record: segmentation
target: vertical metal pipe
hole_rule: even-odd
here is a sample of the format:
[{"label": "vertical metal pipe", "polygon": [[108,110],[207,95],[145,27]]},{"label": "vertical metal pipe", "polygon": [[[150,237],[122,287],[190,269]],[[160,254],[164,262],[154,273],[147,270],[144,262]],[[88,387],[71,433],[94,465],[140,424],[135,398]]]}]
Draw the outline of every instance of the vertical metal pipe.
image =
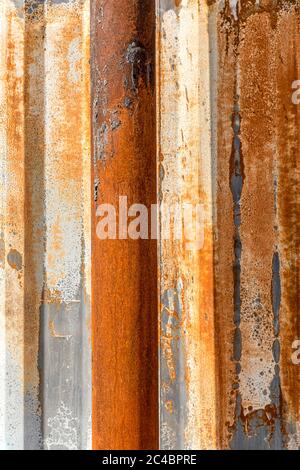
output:
[{"label": "vertical metal pipe", "polygon": [[[151,0],[113,0],[109,1],[95,0],[92,4],[92,78],[93,154],[94,162],[93,171],[94,203],[92,207],[92,284],[93,332],[93,447],[97,449],[152,449],[158,447],[157,358],[157,267],[156,240],[126,238],[126,232],[120,235],[121,217],[119,206],[119,196],[127,197],[128,208],[133,204],[144,204],[150,212],[150,206],[156,202],[155,79],[154,72],[155,24],[155,3]],[[118,223],[116,239],[99,239],[96,232],[100,219],[96,213],[100,204],[111,204],[116,211]]]}]

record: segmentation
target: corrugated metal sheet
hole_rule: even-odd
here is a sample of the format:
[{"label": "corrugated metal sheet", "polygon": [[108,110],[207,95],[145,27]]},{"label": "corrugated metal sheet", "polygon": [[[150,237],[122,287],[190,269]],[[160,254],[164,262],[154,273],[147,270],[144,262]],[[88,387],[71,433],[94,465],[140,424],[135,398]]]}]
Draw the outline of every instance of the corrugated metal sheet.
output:
[{"label": "corrugated metal sheet", "polygon": [[[300,449],[299,202],[299,156],[300,4],[298,0],[70,0],[0,0],[0,185],[0,448],[18,449],[146,449]],[[116,239],[99,240],[100,204],[113,204],[119,222],[132,204],[143,204],[149,210],[157,203],[151,218],[158,223],[151,239],[129,239],[122,229]],[[200,208],[199,238],[190,238],[191,219],[186,219],[186,207]],[[170,239],[170,230],[184,233]]]}]

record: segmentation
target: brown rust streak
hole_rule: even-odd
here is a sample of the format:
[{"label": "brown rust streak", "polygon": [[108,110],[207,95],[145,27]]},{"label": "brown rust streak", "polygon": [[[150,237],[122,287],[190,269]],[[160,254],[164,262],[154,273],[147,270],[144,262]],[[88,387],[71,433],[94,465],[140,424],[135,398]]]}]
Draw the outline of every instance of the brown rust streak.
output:
[{"label": "brown rust streak", "polygon": [[[24,124],[23,111],[23,91],[24,81],[23,76],[18,73],[19,62],[22,55],[23,44],[22,29],[22,22],[17,16],[14,10],[8,8],[6,21],[3,17],[3,23],[7,22],[6,80],[6,130],[7,162],[6,170],[8,174],[7,180],[8,184],[6,198],[5,228],[6,232],[3,241],[3,256],[6,250],[6,260],[10,268],[6,273],[7,296],[6,301],[6,326],[8,342],[7,349],[12,349],[11,354],[22,351],[22,338],[23,318],[22,297],[23,277],[22,264],[23,236],[23,226],[24,222],[23,209],[24,174],[23,175],[24,156],[23,128]],[[23,365],[18,364],[21,371]],[[19,272],[13,272],[11,268]]]},{"label": "brown rust streak", "polygon": [[[283,397],[285,404],[284,412],[286,422],[293,423],[300,420],[300,366],[293,364],[291,358],[293,341],[300,338],[299,256],[300,252],[300,203],[299,199],[300,181],[300,144],[299,140],[300,124],[300,105],[292,104],[292,81],[300,79],[300,65],[298,48],[300,41],[300,12],[298,3],[298,9],[283,13],[278,22],[277,45],[278,50],[277,57],[277,115],[276,119],[277,141],[279,160],[278,204],[280,249],[281,255],[282,305],[280,314],[281,318],[281,381]],[[298,447],[300,444],[300,436],[298,436]]]},{"label": "brown rust streak", "polygon": [[92,259],[93,371],[93,448],[98,449],[154,449],[158,447],[157,360],[157,266],[155,241],[113,240],[100,241],[96,235],[96,203],[110,203],[118,207],[119,196],[127,194],[129,207],[132,203],[143,203],[148,206],[156,201],[155,123],[154,64],[154,1],[125,0],[122,4],[115,0],[110,2],[95,0],[92,15],[92,82],[94,165],[93,180],[95,203],[93,207]]},{"label": "brown rust streak", "polygon": [[241,238],[242,244],[241,267],[241,327],[243,347],[240,380],[240,392],[245,416],[251,410],[260,410],[272,404],[269,388],[274,376],[274,362],[272,353],[273,337],[273,317],[271,291],[273,253],[277,251],[276,238],[274,198],[274,120],[273,116],[274,102],[274,63],[272,18],[267,11],[248,17],[244,29],[243,40],[239,46],[240,82],[241,136],[245,176],[241,202]]},{"label": "brown rust streak", "polygon": [[216,199],[215,242],[214,246],[215,260],[215,328],[216,350],[217,389],[219,400],[219,405],[217,410],[219,434],[218,439],[218,448],[228,448],[229,436],[227,426],[234,418],[234,399],[235,391],[231,389],[235,379],[235,369],[234,364],[231,360],[233,349],[232,345],[234,332],[233,314],[234,310],[233,298],[234,286],[232,268],[234,262],[233,243],[234,230],[232,194],[230,188],[230,167],[229,163],[231,158],[233,134],[231,119],[233,108],[234,86],[234,76],[232,72],[235,68],[235,32],[220,14],[218,20],[219,68],[218,91],[218,151],[216,193]]},{"label": "brown rust streak", "polygon": [[[44,114],[44,44],[45,30],[44,5],[40,5],[31,15],[27,9],[25,13],[25,55],[24,59],[25,89],[24,103],[25,109],[25,129],[24,133],[25,151],[25,206],[24,210],[25,222],[25,253],[24,260],[25,270],[24,275],[25,279],[24,288],[24,309],[26,317],[24,324],[24,366],[25,388],[29,408],[25,415],[25,427],[30,426],[34,415],[38,416],[41,412],[37,399],[42,392],[39,388],[40,380],[38,368],[39,340],[39,309],[42,297],[43,281],[44,239],[45,234],[44,217],[44,155],[45,151]],[[26,434],[25,447],[39,445],[32,440],[39,437]],[[26,2],[26,7],[30,6],[29,2]]]}]

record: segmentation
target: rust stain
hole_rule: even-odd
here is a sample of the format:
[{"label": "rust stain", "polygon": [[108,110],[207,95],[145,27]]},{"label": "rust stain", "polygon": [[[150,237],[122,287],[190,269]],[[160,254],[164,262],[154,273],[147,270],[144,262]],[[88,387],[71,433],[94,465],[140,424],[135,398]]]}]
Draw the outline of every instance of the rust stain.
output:
[{"label": "rust stain", "polygon": [[49,328],[51,335],[55,338],[67,339],[68,340],[73,336],[71,335],[66,335],[60,334],[56,332],[55,325],[54,321],[50,321],[49,324]]},{"label": "rust stain", "polygon": [[[216,21],[217,25],[219,66],[218,71],[218,95],[217,106],[218,110],[217,149],[217,169],[215,230],[216,238],[214,247],[215,273],[215,318],[216,324],[215,331],[217,379],[218,395],[220,401],[217,409],[218,429],[218,448],[224,448],[228,446],[229,436],[227,425],[232,422],[234,415],[234,399],[235,391],[231,389],[236,387],[236,365],[231,360],[233,353],[232,343],[235,329],[234,320],[234,280],[233,269],[235,262],[235,256],[233,247],[234,233],[233,201],[230,183],[231,176],[230,169],[232,165],[233,131],[232,125],[233,117],[233,100],[235,93],[235,78],[233,72],[236,68],[235,45],[235,32],[226,18],[218,14]],[[222,207],[222,211],[217,209]]]},{"label": "rust stain", "polygon": [[[24,33],[25,49],[24,59],[25,85],[24,108],[25,118],[24,126],[25,146],[25,199],[26,203],[24,208],[25,216],[25,238],[24,275],[25,283],[24,287],[25,305],[27,320],[24,326],[24,362],[25,366],[24,375],[25,383],[29,393],[38,396],[40,380],[37,361],[39,348],[39,309],[42,297],[43,277],[41,259],[43,259],[45,230],[44,221],[44,189],[43,185],[44,165],[44,144],[45,140],[43,123],[44,119],[44,66],[43,68],[45,30],[44,5],[39,5],[34,13],[30,14],[30,5],[27,1],[25,13],[25,29]],[[37,402],[34,406],[40,406]],[[35,94],[31,93],[34,88]]]}]

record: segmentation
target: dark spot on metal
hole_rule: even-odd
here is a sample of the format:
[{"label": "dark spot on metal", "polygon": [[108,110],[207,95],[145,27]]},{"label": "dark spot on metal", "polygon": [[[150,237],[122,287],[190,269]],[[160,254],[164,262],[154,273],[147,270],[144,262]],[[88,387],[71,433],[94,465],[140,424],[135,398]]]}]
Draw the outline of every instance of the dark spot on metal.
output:
[{"label": "dark spot on metal", "polygon": [[283,449],[282,439],[279,420],[278,422],[276,409],[274,405],[270,405],[265,409],[261,409],[249,412],[245,412],[243,407],[240,393],[238,392],[236,400],[236,408],[235,412],[237,420],[234,426],[234,430],[231,428],[234,432],[233,437],[230,443],[230,448],[234,450],[279,450]]},{"label": "dark spot on metal", "polygon": [[[241,218],[240,203],[242,193],[244,177],[242,152],[240,139],[241,121],[238,90],[237,73],[237,61],[235,67],[235,92],[233,98],[233,110],[231,123],[233,134],[232,146],[229,167],[229,171],[230,179],[229,183],[233,199],[234,240],[233,248],[234,252],[233,277],[234,285],[233,299],[234,305],[234,315],[233,319],[235,327],[233,342],[233,357],[236,367],[236,374],[235,381],[237,390],[239,389],[239,376],[241,371],[242,343],[242,338],[240,326],[241,320],[241,266],[242,244],[240,233]],[[231,445],[240,445],[235,443],[235,438],[240,439],[240,435],[242,431],[242,417],[243,413],[240,394],[241,393],[237,392],[236,401],[235,422],[231,430],[235,432]]]},{"label": "dark spot on metal", "polygon": [[115,130],[119,128],[121,124],[121,123],[120,119],[113,119],[111,122],[111,130]]},{"label": "dark spot on metal", "polygon": [[129,97],[125,97],[124,102],[124,104],[125,108],[130,109],[132,106],[132,99]]},{"label": "dark spot on metal", "polygon": [[240,237],[239,232],[237,231],[234,238],[234,258],[235,258],[233,267],[234,283],[234,323],[237,327],[240,325],[241,317],[241,302],[240,287],[241,265],[241,261],[242,245]]},{"label": "dark spot on metal", "polygon": [[98,194],[100,183],[100,181],[98,177],[96,177],[94,183],[94,201],[97,202],[98,198]]},{"label": "dark spot on metal", "polygon": [[148,87],[153,81],[152,64],[152,60],[146,49],[141,42],[135,40],[130,43],[127,49],[125,56],[126,60],[131,66],[131,88],[133,92],[137,93],[140,79],[144,80],[144,81]]},{"label": "dark spot on metal", "polygon": [[273,344],[273,356],[276,363],[279,363],[280,355],[280,343],[278,339],[276,339]]},{"label": "dark spot on metal", "polygon": [[281,292],[280,269],[280,262],[279,253],[275,252],[273,256],[272,265],[272,304],[274,319],[274,332],[275,336],[278,336],[280,327],[279,322],[279,318],[281,298]]},{"label": "dark spot on metal", "polygon": [[240,327],[235,329],[234,338],[234,360],[238,362],[241,360],[242,348],[242,339]]},{"label": "dark spot on metal", "polygon": [[[234,287],[233,297],[234,299],[234,321],[235,327],[233,345],[233,358],[236,363],[240,362],[242,354],[242,337],[240,328],[241,318],[241,288],[240,284],[241,272],[241,264],[242,244],[240,234],[241,217],[240,206],[240,202],[243,185],[243,168],[240,137],[239,138],[241,120],[239,110],[239,96],[235,94],[234,99],[234,103],[232,119],[233,139],[230,163],[230,172],[231,176],[230,181],[230,185],[233,198],[233,212],[235,229],[234,238],[234,263],[233,267]],[[237,378],[237,382],[240,371],[236,366]]]},{"label": "dark spot on metal", "polygon": [[109,129],[106,123],[107,122],[103,122],[99,128],[97,129],[95,139],[96,140],[95,145],[95,163],[99,160],[105,160],[105,150],[108,143],[108,135]]},{"label": "dark spot on metal", "polygon": [[241,120],[239,106],[239,97],[237,94],[234,98],[234,110],[232,116],[232,128],[234,133],[232,147],[230,167],[230,174],[231,176],[230,181],[230,185],[233,198],[234,206],[234,222],[236,226],[239,226],[241,222],[240,219],[240,202],[242,191],[244,179],[243,164],[241,144],[240,138]]},{"label": "dark spot on metal", "polygon": [[162,164],[160,162],[159,167],[159,177],[160,181],[164,181],[163,180],[165,176],[165,170]]},{"label": "dark spot on metal", "polygon": [[7,260],[12,269],[14,269],[18,271],[22,270],[22,256],[17,250],[13,249],[11,249],[8,254],[7,256]]}]

